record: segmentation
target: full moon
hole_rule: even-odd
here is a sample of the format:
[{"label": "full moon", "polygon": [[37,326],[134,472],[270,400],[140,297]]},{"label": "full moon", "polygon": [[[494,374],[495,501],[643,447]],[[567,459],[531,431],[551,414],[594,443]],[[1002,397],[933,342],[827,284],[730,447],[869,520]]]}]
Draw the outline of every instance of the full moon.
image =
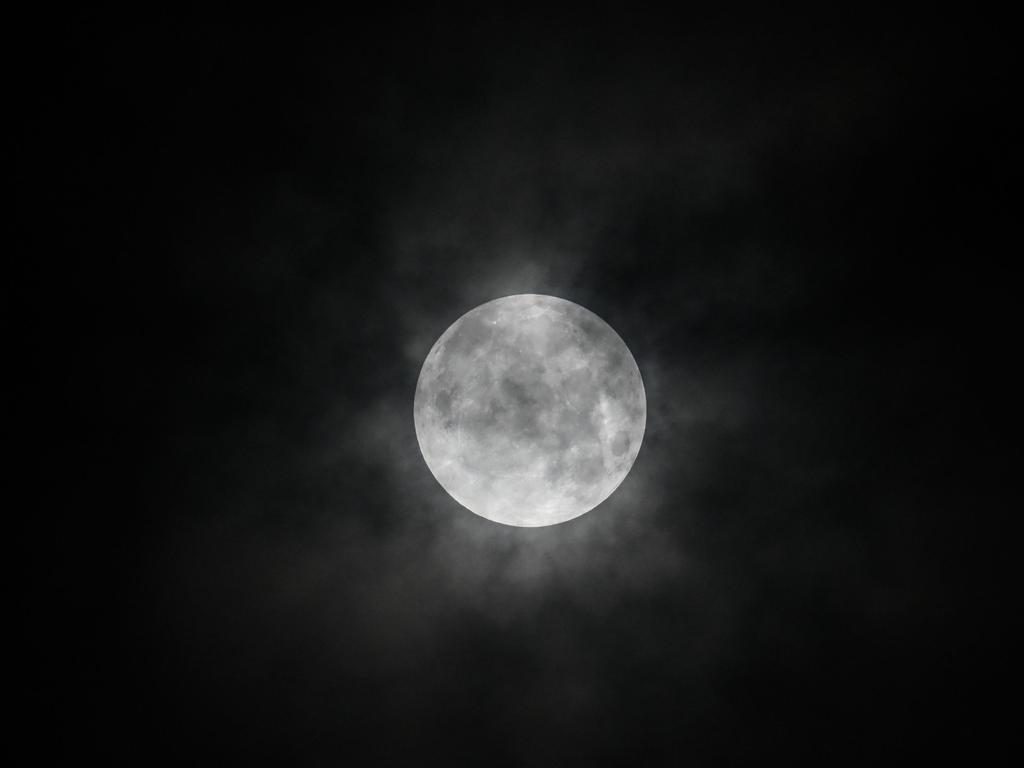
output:
[{"label": "full moon", "polygon": [[491,521],[519,527],[539,527],[565,522],[588,512],[610,496],[629,473],[640,448],[646,425],[646,398],[640,371],[626,344],[610,326],[587,309],[569,301],[545,295],[523,294],[498,298],[469,311],[448,328],[434,344],[422,366],[415,395],[414,417],[417,439],[426,464],[443,488],[461,505]]}]

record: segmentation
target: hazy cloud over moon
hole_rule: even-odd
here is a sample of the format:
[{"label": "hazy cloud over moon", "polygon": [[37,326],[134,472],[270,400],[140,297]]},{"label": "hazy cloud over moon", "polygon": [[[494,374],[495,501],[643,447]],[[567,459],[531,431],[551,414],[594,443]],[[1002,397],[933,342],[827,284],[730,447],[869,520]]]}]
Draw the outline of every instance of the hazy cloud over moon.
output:
[{"label": "hazy cloud over moon", "polygon": [[[33,441],[16,449],[41,464],[11,533],[29,564],[17,570],[23,630],[38,654],[25,704],[50,734],[31,748],[94,753],[112,764],[478,765],[494,766],[921,764],[956,753],[964,764],[999,764],[978,752],[1015,728],[1011,708],[994,718],[978,681],[1003,679],[1013,602],[998,587],[1015,581],[1019,558],[989,545],[1014,507],[999,492],[1019,462],[996,441],[1018,396],[1004,363],[1019,302],[996,223],[1011,223],[1012,152],[999,145],[1013,45],[972,46],[965,13],[937,31],[938,14],[741,15],[564,14],[532,19],[487,11],[450,19],[433,9],[295,30],[199,25],[18,25],[33,40],[13,88],[32,98],[12,111],[25,127],[14,147],[18,201],[41,215],[15,218],[16,348],[25,329],[29,367],[14,366],[13,385],[54,395],[28,407]],[[595,506],[566,524],[532,526]]]}]

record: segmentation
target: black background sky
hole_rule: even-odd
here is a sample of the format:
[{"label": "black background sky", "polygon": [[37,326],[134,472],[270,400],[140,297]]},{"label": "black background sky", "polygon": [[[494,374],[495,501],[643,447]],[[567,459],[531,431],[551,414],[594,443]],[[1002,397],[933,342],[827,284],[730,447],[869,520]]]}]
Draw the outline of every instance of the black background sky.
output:
[{"label": "black background sky", "polygon": [[[493,14],[461,19],[391,16],[295,29],[161,24],[118,31],[102,23],[35,27],[22,60],[15,161],[26,254],[14,301],[23,300],[29,388],[46,396],[44,424],[25,445],[42,466],[20,544],[29,688],[21,709],[45,728],[40,754],[101,755],[112,764],[273,764],[567,766],[572,765],[909,764],[926,757],[995,755],[1010,721],[991,694],[1007,674],[1005,629],[1017,608],[1000,588],[1010,563],[997,544],[1009,465],[995,437],[1004,414],[1007,296],[995,234],[1009,172],[997,110],[1010,53],[973,20],[879,17],[777,19],[558,15],[526,21]],[[411,409],[418,367],[435,339],[460,315],[486,300],[518,292],[549,293],[581,303],[611,323],[632,349],[648,387],[648,433],[633,472],[612,499],[579,520],[546,530],[501,528],[458,507],[435,483],[416,448]]]}]

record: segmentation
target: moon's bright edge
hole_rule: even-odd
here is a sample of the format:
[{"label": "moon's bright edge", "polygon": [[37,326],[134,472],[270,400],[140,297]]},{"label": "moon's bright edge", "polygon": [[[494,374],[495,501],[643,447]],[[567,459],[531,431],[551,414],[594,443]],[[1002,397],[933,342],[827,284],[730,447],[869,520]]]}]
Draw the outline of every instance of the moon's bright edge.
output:
[{"label": "moon's bright edge", "polygon": [[423,363],[415,394],[414,417],[417,439],[427,465],[442,487],[460,504],[484,518],[507,525],[533,527],[565,522],[588,512],[610,496],[626,477],[639,452],[646,425],[646,396],[638,367],[626,344],[610,326],[586,308],[559,298],[532,293],[500,298],[477,307],[454,322],[435,343]]}]

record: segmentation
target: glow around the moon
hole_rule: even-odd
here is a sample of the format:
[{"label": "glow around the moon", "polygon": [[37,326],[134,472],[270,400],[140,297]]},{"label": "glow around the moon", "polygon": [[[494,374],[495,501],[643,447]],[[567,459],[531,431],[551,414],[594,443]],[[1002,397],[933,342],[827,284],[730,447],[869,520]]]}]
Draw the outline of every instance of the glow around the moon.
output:
[{"label": "glow around the moon", "polygon": [[627,475],[639,451],[646,424],[646,399],[640,372],[627,346],[611,327],[587,309],[561,298],[532,294],[508,296],[484,304],[463,315],[437,340],[424,362],[417,385],[414,407],[415,428],[420,448],[431,472],[454,499],[481,517],[513,526],[543,526],[564,522],[588,512],[612,494]]}]

